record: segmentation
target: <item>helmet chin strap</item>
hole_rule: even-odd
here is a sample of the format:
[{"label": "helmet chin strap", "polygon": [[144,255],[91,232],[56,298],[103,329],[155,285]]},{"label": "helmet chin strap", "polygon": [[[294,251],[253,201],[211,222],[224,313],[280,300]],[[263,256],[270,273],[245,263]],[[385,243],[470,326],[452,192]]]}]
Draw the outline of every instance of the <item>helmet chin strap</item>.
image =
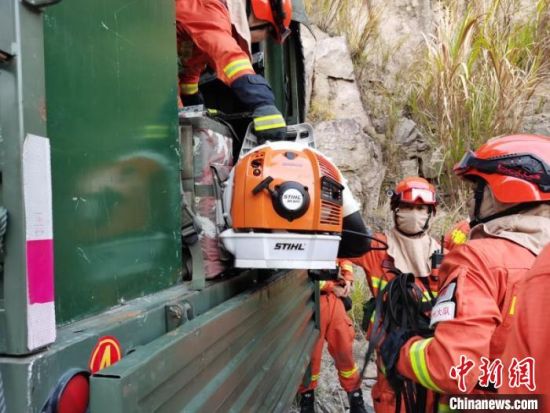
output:
[{"label": "helmet chin strap", "polygon": [[477,183],[474,193],[475,204],[474,207],[474,216],[470,223],[470,227],[472,228],[478,224],[482,224],[501,217],[511,215],[522,211],[527,210],[541,203],[539,202],[522,203],[512,207],[494,214],[484,217],[480,217],[481,205],[483,201],[483,196],[486,185],[485,181],[480,179]]},{"label": "helmet chin strap", "polygon": [[414,237],[419,236],[425,233],[429,227],[430,220],[432,216],[433,208],[432,206],[429,206],[429,212],[428,217],[425,222],[421,230],[422,231],[416,232],[418,233],[410,234],[405,232],[400,229],[397,223],[397,212],[399,209],[398,207],[393,210],[393,216],[395,224],[395,228],[396,228],[398,232],[405,236],[410,237]]}]

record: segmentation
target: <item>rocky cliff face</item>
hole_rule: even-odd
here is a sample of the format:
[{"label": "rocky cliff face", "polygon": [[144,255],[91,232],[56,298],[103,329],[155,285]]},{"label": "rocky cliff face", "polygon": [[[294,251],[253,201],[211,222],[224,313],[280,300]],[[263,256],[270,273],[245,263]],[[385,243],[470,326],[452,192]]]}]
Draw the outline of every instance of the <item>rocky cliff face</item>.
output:
[{"label": "rocky cliff face", "polygon": [[318,149],[331,158],[344,174],[352,191],[361,203],[365,215],[369,215],[378,205],[378,199],[385,172],[381,146],[372,136],[374,130],[368,116],[363,107],[360,92],[355,77],[353,66],[345,39],[341,37],[331,37],[314,28],[314,32],[303,30],[303,40],[306,59],[306,75],[309,107]]}]

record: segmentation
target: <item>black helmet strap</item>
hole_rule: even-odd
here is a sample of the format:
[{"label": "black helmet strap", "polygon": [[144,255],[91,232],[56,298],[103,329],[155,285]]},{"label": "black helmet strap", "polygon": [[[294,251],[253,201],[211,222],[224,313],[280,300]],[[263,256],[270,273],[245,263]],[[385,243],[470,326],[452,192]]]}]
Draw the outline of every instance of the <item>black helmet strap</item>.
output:
[{"label": "black helmet strap", "polygon": [[521,203],[512,207],[494,214],[484,217],[480,217],[481,205],[483,201],[484,190],[487,185],[486,181],[482,179],[477,179],[477,184],[474,193],[475,204],[474,207],[474,216],[470,223],[470,227],[474,228],[473,227],[479,224],[485,223],[498,218],[518,213],[532,208],[544,202],[535,202]]}]

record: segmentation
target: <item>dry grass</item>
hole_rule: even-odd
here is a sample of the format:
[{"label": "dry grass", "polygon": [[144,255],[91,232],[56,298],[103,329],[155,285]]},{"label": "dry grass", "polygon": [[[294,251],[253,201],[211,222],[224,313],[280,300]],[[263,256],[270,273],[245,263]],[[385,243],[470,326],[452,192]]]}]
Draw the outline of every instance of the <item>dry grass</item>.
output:
[{"label": "dry grass", "polygon": [[318,99],[313,98],[310,104],[307,115],[307,119],[309,122],[316,123],[323,121],[326,121],[334,119],[334,113],[329,109],[330,105],[323,101],[319,101]]},{"label": "dry grass", "polygon": [[[349,45],[365,105],[375,117],[384,119],[385,131],[384,153],[390,177],[399,178],[398,169],[401,153],[392,140],[396,123],[404,115],[412,118],[435,147],[442,148],[443,162],[438,174],[440,187],[446,195],[446,207],[458,215],[464,213],[465,195],[464,186],[449,173],[452,167],[468,149],[477,147],[491,137],[521,131],[526,109],[530,107],[536,109],[536,101],[528,104],[540,82],[550,82],[550,0],[533,0],[530,8],[518,0],[441,0],[439,16],[434,33],[425,35],[425,41],[419,48],[408,70],[401,70],[390,83],[382,80],[384,63],[399,49],[399,44],[388,47],[380,37],[378,28],[381,23],[381,10],[371,6],[369,0],[305,0],[306,8],[312,21],[329,34],[346,36]],[[327,117],[329,113],[319,113],[319,117]]]},{"label": "dry grass", "polygon": [[527,104],[539,83],[550,80],[550,9],[548,0],[538,1],[531,11],[526,12],[516,0],[478,0],[470,2],[464,8],[459,1],[448,1],[440,19],[436,33],[426,38],[425,51],[414,65],[408,103],[413,118],[435,145],[443,147],[445,159],[444,167],[440,172],[441,183],[451,197],[451,203],[463,202],[463,188],[456,180],[450,179],[448,172],[467,150],[477,147],[491,137],[520,131]]},{"label": "dry grass", "polygon": [[371,7],[368,1],[362,0],[305,0],[305,6],[309,17],[320,29],[332,35],[342,35],[346,37],[352,59],[356,65],[361,63],[364,58],[368,46],[377,35],[380,14],[376,8]]},{"label": "dry grass", "polygon": [[351,298],[353,303],[351,311],[348,313],[354,323],[355,330],[360,334],[364,334],[361,329],[361,327],[363,316],[363,305],[371,296],[368,286],[366,282],[366,278],[363,271],[360,267],[354,266],[354,272],[355,274],[353,288],[351,294]]}]

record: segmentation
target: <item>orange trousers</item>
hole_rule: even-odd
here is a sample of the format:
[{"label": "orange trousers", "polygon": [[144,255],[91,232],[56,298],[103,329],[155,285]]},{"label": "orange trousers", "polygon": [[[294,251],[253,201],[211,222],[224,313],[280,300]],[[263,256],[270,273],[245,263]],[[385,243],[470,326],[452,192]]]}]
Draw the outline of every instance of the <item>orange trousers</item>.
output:
[{"label": "orange trousers", "polygon": [[180,57],[180,92],[184,94],[198,93],[198,83],[201,74],[207,64],[216,71],[218,78],[228,85],[241,76],[248,74],[255,74],[249,57],[248,50],[243,49],[233,35],[233,31],[228,10],[220,0],[176,0],[176,18],[178,37],[178,53]]},{"label": "orange trousers", "polygon": [[320,336],[314,347],[310,363],[311,374],[309,385],[304,385],[300,386],[299,392],[302,393],[306,391],[316,389],[320,373],[322,352],[325,341],[327,341],[329,352],[333,358],[337,369],[341,386],[347,392],[351,392],[360,388],[361,382],[359,371],[355,362],[353,355],[353,344],[355,333],[352,322],[346,313],[342,300],[332,293],[328,293],[320,295]]}]

